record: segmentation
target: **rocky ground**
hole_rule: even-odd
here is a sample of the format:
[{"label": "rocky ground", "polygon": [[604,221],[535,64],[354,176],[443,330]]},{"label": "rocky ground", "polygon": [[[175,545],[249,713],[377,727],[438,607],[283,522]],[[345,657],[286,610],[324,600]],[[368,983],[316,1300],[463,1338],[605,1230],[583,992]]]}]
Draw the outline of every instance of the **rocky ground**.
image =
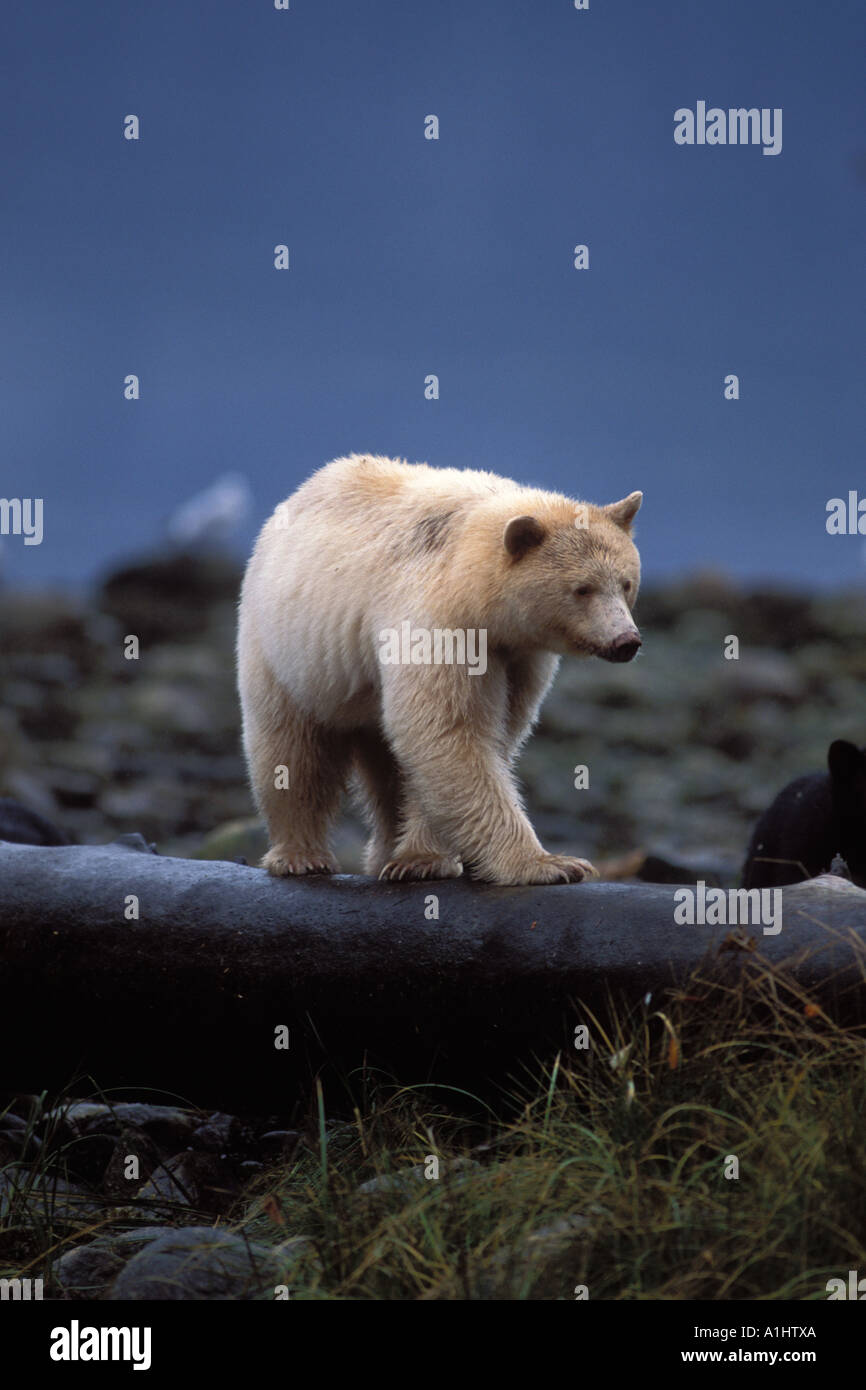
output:
[{"label": "rocky ground", "polygon": [[[640,864],[639,850],[734,881],[754,820],[786,780],[823,765],[832,738],[866,741],[862,685],[866,672],[866,590],[819,596],[736,587],[722,576],[705,574],[662,586],[645,585],[636,610],[645,641],[639,660],[622,668],[594,660],[564,662],[520,769],[531,817],[547,845],[605,860],[629,856],[620,873]],[[257,858],[264,845],[247,789],[241,753],[233,655],[238,569],[227,557],[175,555],[144,559],[110,576],[89,601],[61,593],[0,591],[0,795],[14,797],[62,827],[74,841],[96,844],[138,830],[165,855]],[[349,814],[337,835],[341,863],[347,871],[359,870],[363,826]],[[139,638],[138,660],[123,656],[127,634]],[[587,766],[590,786],[575,790],[574,768]],[[724,659],[728,635],[739,638],[739,659]]]},{"label": "rocky ground", "polygon": [[[8,1254],[40,1253],[44,1297],[64,1299],[271,1299],[313,1254],[305,1238],[291,1238],[264,1247],[224,1228],[214,1228],[264,1167],[289,1158],[308,1141],[302,1132],[275,1128],[276,1119],[244,1120],[220,1112],[208,1114],[174,1106],[133,1103],[75,1102],[46,1107],[40,1097],[17,1095],[0,1119],[0,1266]],[[54,1241],[46,1242],[44,1232],[53,1231]]]}]

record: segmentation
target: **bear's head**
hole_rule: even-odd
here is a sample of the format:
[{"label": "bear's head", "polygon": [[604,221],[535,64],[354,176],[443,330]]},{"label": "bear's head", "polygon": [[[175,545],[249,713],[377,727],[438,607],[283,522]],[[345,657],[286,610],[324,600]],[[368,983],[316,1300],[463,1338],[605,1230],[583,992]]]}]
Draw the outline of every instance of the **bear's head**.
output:
[{"label": "bear's head", "polygon": [[640,557],[631,537],[632,524],[641,504],[643,494],[635,491],[622,500],[603,507],[574,503],[538,509],[538,514],[515,516],[508,520],[502,534],[503,570],[498,603],[505,632],[517,633],[522,644],[558,654],[593,655],[614,662],[631,661],[641,646],[641,637],[631,615],[640,583]]}]

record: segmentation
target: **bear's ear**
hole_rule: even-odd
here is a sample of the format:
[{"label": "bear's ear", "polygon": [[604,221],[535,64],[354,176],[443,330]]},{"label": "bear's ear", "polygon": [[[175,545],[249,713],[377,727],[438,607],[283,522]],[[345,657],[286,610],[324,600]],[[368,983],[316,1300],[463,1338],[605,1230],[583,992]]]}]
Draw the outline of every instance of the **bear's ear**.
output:
[{"label": "bear's ear", "polygon": [[828,753],[828,766],[833,780],[843,783],[851,782],[856,778],[866,776],[866,754],[849,741],[843,740],[836,740],[830,746]]},{"label": "bear's ear", "polygon": [[542,542],[548,533],[540,521],[531,514],[512,518],[505,528],[503,540],[507,552],[515,559],[519,559]]},{"label": "bear's ear", "polygon": [[643,494],[639,491],[634,491],[625,498],[602,508],[605,514],[617,525],[628,532],[630,532],[633,521],[641,506]]}]

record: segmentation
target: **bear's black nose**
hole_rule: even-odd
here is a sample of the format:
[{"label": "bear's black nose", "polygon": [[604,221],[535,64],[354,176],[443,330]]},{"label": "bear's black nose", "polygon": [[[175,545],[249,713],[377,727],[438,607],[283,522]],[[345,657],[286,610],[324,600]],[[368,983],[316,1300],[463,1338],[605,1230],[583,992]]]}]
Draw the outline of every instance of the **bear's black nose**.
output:
[{"label": "bear's black nose", "polygon": [[641,639],[636,632],[620,634],[613,642],[609,650],[609,660],[620,663],[632,660],[642,645]]}]

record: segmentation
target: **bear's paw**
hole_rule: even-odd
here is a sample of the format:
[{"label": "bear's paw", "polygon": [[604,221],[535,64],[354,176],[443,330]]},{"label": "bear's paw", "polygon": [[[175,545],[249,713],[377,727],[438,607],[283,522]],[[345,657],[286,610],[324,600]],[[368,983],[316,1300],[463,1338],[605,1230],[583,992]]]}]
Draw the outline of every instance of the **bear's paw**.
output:
[{"label": "bear's paw", "polygon": [[449,857],[431,856],[419,856],[392,860],[385,864],[378,876],[380,880],[391,881],[403,881],[443,879],[460,877],[464,869],[460,861]]},{"label": "bear's paw", "polygon": [[504,868],[502,874],[498,873],[493,881],[507,885],[553,884],[578,883],[591,878],[599,878],[598,872],[590,862],[584,859],[563,855],[545,853],[526,862]]},{"label": "bear's paw", "polygon": [[276,846],[270,849],[262,860],[260,866],[274,877],[285,877],[315,874],[327,874],[339,872],[339,864],[329,853],[318,851],[311,852]]}]

